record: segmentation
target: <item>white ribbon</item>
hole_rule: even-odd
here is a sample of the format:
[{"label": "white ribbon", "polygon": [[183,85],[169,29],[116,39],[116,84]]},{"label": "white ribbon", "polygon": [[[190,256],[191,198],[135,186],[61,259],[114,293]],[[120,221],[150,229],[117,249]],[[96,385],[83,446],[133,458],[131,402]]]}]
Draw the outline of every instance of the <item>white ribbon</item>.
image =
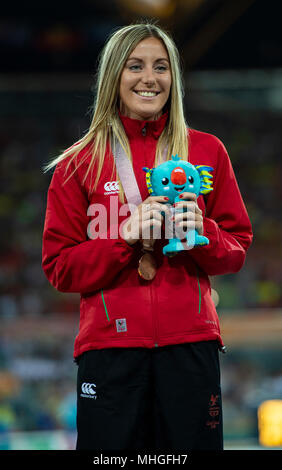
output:
[{"label": "white ribbon", "polygon": [[128,203],[137,206],[141,204],[142,200],[138,185],[135,176],[132,165],[125,152],[121,145],[116,138],[112,147],[112,150],[115,161],[116,166]]},{"label": "white ribbon", "polygon": [[[131,204],[137,206],[141,204],[142,200],[138,185],[137,183],[132,165],[125,152],[123,148],[116,137],[113,142],[112,149],[113,154],[115,161],[116,166],[123,188],[129,205]],[[164,151],[164,162],[166,157],[167,149],[167,145]]]}]

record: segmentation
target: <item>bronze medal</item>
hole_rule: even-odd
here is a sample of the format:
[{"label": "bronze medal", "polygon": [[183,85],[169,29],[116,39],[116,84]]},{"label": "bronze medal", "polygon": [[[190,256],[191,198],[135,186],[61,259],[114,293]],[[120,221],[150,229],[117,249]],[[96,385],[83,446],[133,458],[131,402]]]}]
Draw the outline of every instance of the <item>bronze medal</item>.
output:
[{"label": "bronze medal", "polygon": [[155,276],[157,271],[157,266],[155,258],[153,257],[151,253],[147,252],[145,252],[141,257],[139,261],[139,263],[138,272],[141,277],[146,280],[150,280],[154,279]]}]

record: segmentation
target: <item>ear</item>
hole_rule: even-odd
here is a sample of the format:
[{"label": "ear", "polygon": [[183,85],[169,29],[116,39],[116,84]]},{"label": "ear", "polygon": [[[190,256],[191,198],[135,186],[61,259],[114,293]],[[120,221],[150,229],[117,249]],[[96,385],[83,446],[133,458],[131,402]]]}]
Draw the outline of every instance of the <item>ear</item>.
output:
[{"label": "ear", "polygon": [[213,168],[209,166],[203,165],[196,165],[195,167],[199,174],[201,183],[200,190],[199,194],[207,194],[213,190],[212,186],[213,182],[212,180],[214,176],[210,174],[210,171],[213,171]]}]

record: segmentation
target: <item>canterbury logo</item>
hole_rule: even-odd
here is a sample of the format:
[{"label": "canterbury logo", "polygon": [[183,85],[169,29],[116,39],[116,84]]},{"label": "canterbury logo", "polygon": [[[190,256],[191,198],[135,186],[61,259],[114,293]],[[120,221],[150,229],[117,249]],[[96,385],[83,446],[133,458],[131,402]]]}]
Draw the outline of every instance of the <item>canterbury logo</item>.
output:
[{"label": "canterbury logo", "polygon": [[90,398],[97,398],[96,393],[96,392],[93,388],[93,387],[96,388],[96,385],[93,383],[88,383],[84,382],[81,387],[81,390],[82,392],[80,396]]},{"label": "canterbury logo", "polygon": [[105,192],[106,190],[105,194],[111,194],[115,192],[119,192],[119,182],[117,181],[108,181],[110,182],[106,182],[104,186]]}]

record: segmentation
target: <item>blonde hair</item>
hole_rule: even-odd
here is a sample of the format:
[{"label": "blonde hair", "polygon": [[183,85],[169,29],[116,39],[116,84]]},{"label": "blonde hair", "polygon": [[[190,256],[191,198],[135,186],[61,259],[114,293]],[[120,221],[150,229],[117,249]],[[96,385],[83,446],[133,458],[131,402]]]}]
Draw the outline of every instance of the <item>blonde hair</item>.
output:
[{"label": "blonde hair", "polygon": [[[47,171],[66,158],[71,157],[66,168],[66,173],[72,161],[76,160],[75,170],[69,175],[68,179],[91,153],[91,159],[84,177],[83,183],[91,172],[91,180],[94,166],[97,162],[97,169],[96,176],[92,190],[96,189],[100,177],[104,162],[107,146],[115,137],[124,149],[131,162],[132,158],[128,139],[118,114],[120,77],[128,57],[140,41],[150,37],[154,37],[160,39],[166,47],[170,63],[172,81],[170,93],[167,105],[169,111],[166,125],[158,141],[156,150],[155,165],[162,161],[165,149],[167,150],[165,159],[169,159],[174,154],[180,155],[184,160],[188,160],[188,149],[187,126],[184,115],[183,102],[184,90],[178,51],[170,35],[154,23],[147,22],[130,25],[120,28],[111,35],[105,45],[100,55],[96,83],[96,89],[92,120],[88,132],[72,146],[44,167],[44,171]],[[79,154],[88,144],[89,147],[84,159],[80,158]],[[118,174],[116,176],[121,188],[121,198],[124,202],[124,192]]]}]

